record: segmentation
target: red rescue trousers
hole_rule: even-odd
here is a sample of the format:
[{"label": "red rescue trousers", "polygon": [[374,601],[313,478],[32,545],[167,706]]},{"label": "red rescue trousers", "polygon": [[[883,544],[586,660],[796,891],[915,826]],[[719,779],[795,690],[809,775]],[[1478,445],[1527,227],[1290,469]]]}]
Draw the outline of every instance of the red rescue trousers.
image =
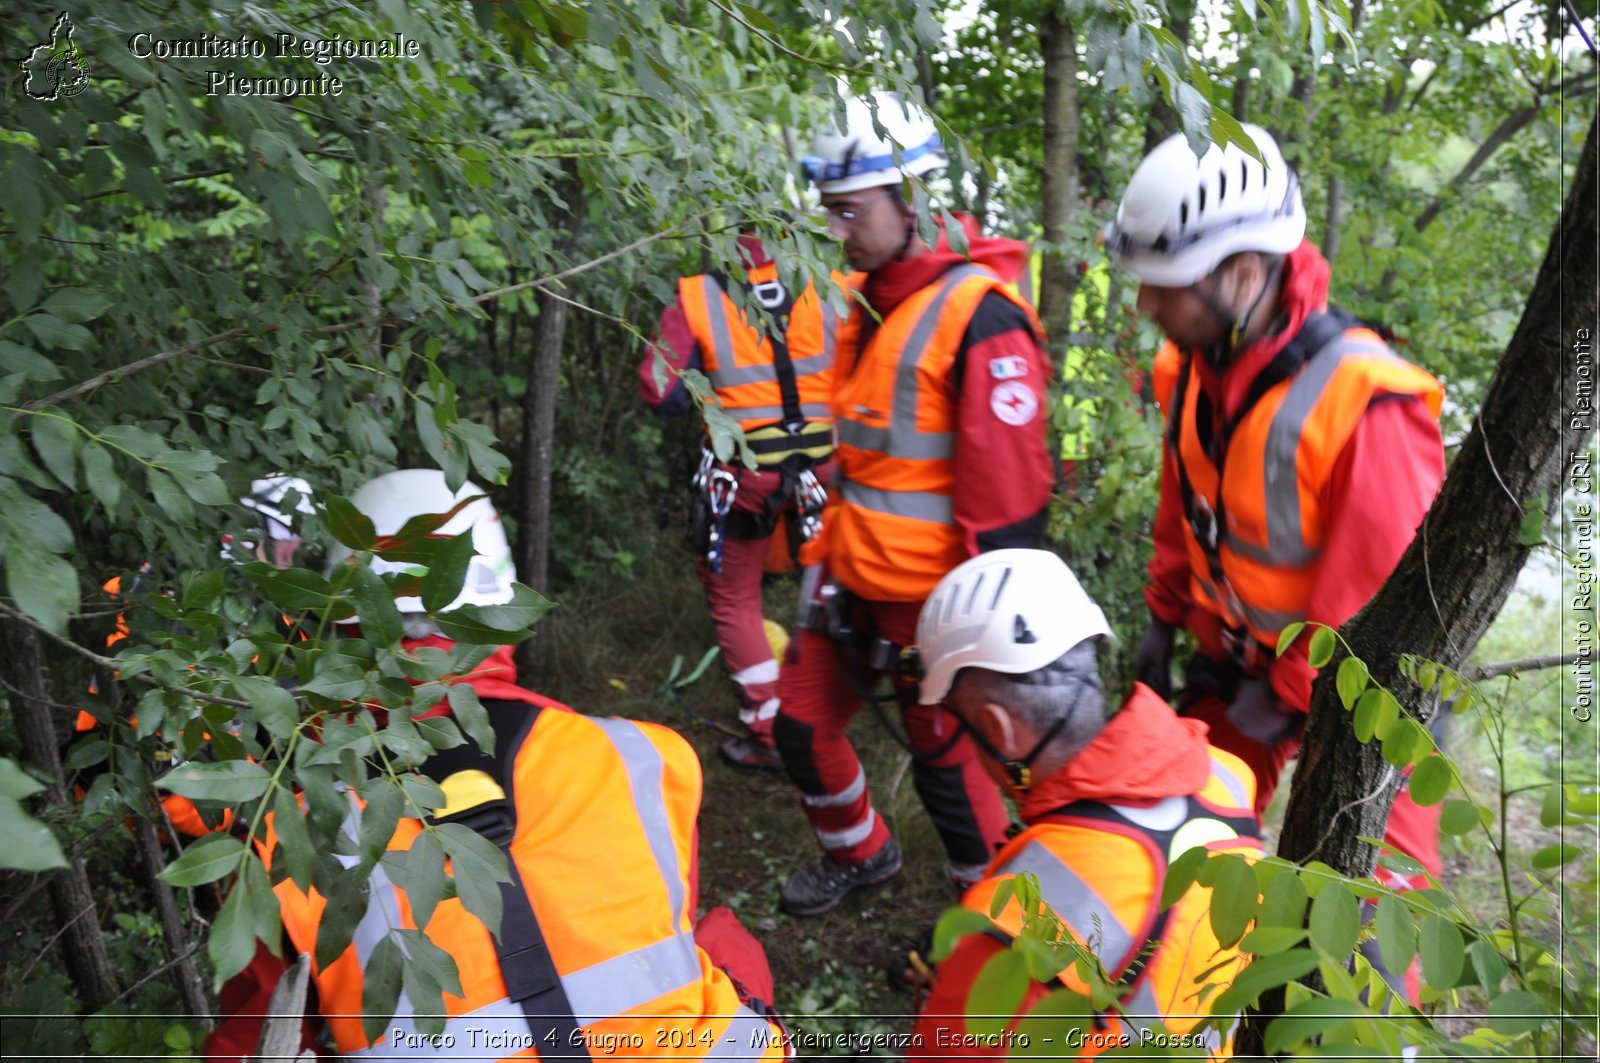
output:
[{"label": "red rescue trousers", "polygon": [[[796,632],[781,673],[782,702],[774,733],[788,773],[801,792],[803,809],[825,853],[844,863],[861,863],[873,857],[889,839],[889,830],[872,805],[861,762],[844,731],[863,706],[862,694],[876,687],[882,673],[870,670],[864,653],[816,631]],[[987,776],[968,735],[955,740],[957,719],[939,706],[915,704],[915,682],[896,680],[903,693],[898,712],[911,746],[932,757],[913,760],[913,783],[945,846],[952,880],[965,884],[977,881],[1004,837],[1010,819],[996,784]],[[856,599],[850,611],[853,629],[879,636],[898,646],[914,644],[916,622],[922,603],[883,603]]]}]

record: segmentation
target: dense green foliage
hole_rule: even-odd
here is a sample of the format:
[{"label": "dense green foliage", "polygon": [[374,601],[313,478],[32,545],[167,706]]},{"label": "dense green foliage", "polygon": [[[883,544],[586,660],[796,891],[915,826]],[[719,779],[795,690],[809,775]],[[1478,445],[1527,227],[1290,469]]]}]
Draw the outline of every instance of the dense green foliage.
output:
[{"label": "dense green foliage", "polygon": [[[881,85],[930,94],[959,159],[923,213],[960,208],[1070,261],[1098,262],[1093,237],[1153,131],[1226,138],[1246,116],[1277,130],[1304,174],[1314,239],[1339,235],[1336,299],[1395,328],[1409,355],[1446,379],[1462,420],[1503,347],[1559,208],[1563,163],[1592,112],[1593,63],[1572,52],[1559,15],[1477,3],[1247,4],[1213,22],[1185,3],[1059,4],[1077,27],[1079,135],[1069,238],[1041,242],[1041,1],[748,4],[716,0],[333,5],[110,0],[70,14],[88,79],[76,94],[36,100],[12,66],[0,143],[0,628],[44,654],[35,676],[66,758],[59,776],[24,748],[21,689],[0,690],[0,857],[21,898],[7,910],[26,924],[0,986],[10,1010],[181,1011],[165,980],[139,981],[158,942],[175,968],[189,947],[148,915],[150,897],[178,886],[189,933],[203,938],[214,986],[279,937],[269,884],[285,873],[339,898],[326,949],[347,938],[387,826],[437,798],[404,768],[459,739],[456,723],[411,719],[446,695],[440,682],[496,643],[521,640],[549,605],[679,538],[693,425],[658,425],[635,401],[635,365],[678,275],[729,264],[740,228],[760,230],[789,271],[825,274],[837,254],[805,202],[792,159],[843,92]],[[1091,453],[1056,506],[1051,534],[1126,635],[1140,629],[1143,543],[1154,506],[1160,416],[1138,390],[1157,337],[1132,317],[1133,288],[1116,279],[1086,310],[1083,365],[1061,386],[1105,395],[1086,424]],[[508,608],[447,616],[458,653],[401,654],[393,596],[418,592],[435,609],[450,601],[465,561],[461,540],[379,542],[340,497],[379,471],[418,464],[479,483],[507,517],[514,540],[548,542],[548,577]],[[70,861],[92,868],[125,1001],[94,1000],[65,976],[35,873]],[[124,817],[146,816],[164,790],[258,830],[270,811],[285,825],[271,872],[251,845],[224,833],[187,848],[158,882],[132,880]],[[309,521],[302,567],[276,571],[219,542],[250,538],[250,514],[235,502],[255,476],[302,475],[327,508]],[[36,1051],[190,1055],[191,1028],[117,1018],[76,1034],[43,1024],[26,1034]],[[395,875],[418,895],[440,895],[445,857],[479,870],[468,904],[492,917],[498,854],[446,831]],[[404,988],[420,1006],[453,984],[451,965],[414,934],[404,972],[393,949],[379,1012]],[[319,570],[328,538],[430,568],[426,579]],[[262,40],[262,57],[147,58],[139,36]],[[338,782],[370,803],[354,875],[337,875]],[[59,9],[30,1],[8,10],[8,59],[50,40]],[[400,36],[417,48],[388,58],[307,58],[304,41]],[[340,95],[216,92],[253,78],[341,79]],[[728,420],[712,407],[703,416],[720,450],[736,444]],[[448,698],[468,733],[481,716],[457,687]],[[45,785],[82,785],[81,801],[38,802]],[[101,724],[85,737],[70,734],[80,706]],[[554,423],[538,428],[537,398],[554,401]],[[543,446],[550,456],[547,480],[525,458]],[[120,616],[132,635],[107,649]],[[580,688],[597,676],[553,675]]]}]

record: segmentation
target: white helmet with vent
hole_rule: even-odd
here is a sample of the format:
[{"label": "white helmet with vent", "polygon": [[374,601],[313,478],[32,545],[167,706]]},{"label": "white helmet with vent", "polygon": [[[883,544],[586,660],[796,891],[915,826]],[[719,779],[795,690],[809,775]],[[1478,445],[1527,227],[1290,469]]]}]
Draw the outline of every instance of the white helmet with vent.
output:
[{"label": "white helmet with vent", "polygon": [[1104,232],[1107,253],[1145,284],[1183,288],[1211,274],[1227,257],[1245,250],[1284,255],[1298,246],[1305,235],[1306,215],[1296,175],[1288,165],[1271,135],[1258,126],[1246,124],[1243,128],[1256,145],[1264,161],[1259,161],[1236,145],[1212,145],[1203,156],[1196,156],[1181,132],[1156,146],[1135,171],[1120,205],[1116,219]]},{"label": "white helmet with vent", "polygon": [[[484,494],[483,490],[468,480],[454,493],[447,488],[443,472],[431,469],[407,469],[379,476],[354,492],[349,501],[372,521],[379,537],[394,535],[413,517],[449,512],[462,499]],[[464,507],[432,534],[443,539],[471,530],[476,553],[469,564],[462,592],[441,612],[467,605],[505,604],[513,600],[514,564],[501,520],[488,498],[480,498]],[[420,566],[374,558],[372,567],[379,572],[417,571]],[[329,551],[329,570],[351,558],[351,549],[338,543]],[[421,613],[425,611],[419,597],[396,598],[395,605],[403,613]]]},{"label": "white helmet with vent", "polygon": [[[805,175],[824,194],[837,194],[900,183],[905,178],[925,175],[945,166],[946,157],[940,136],[929,114],[919,105],[903,100],[897,93],[881,90],[846,101],[844,128],[827,127],[814,138],[812,153],[801,160]],[[880,135],[876,126],[881,126],[887,137]]]},{"label": "white helmet with vent", "polygon": [[1112,635],[1102,609],[1089,597],[1064,561],[1050,551],[1034,549],[1002,549],[975,556],[945,575],[924,604],[918,623],[918,648],[924,669],[919,697],[923,704],[939,704],[948,694],[962,668],[977,667],[1012,675],[1027,674],[1050,664],[1084,640]]}]

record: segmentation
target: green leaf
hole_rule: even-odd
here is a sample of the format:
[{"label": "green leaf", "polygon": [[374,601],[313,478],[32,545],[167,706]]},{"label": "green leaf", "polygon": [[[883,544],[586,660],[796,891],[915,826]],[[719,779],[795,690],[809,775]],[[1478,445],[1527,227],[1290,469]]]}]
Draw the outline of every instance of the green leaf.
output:
[{"label": "green leaf", "polygon": [[30,815],[17,800],[9,796],[0,796],[0,868],[34,872],[66,867],[67,863],[59,843],[47,826]]},{"label": "green leaf", "polygon": [[1464,966],[1464,945],[1461,932],[1454,922],[1437,915],[1429,914],[1423,918],[1420,929],[1419,953],[1421,958],[1424,977],[1429,985],[1438,989],[1453,988],[1459,981]]},{"label": "green leaf", "polygon": [[1242,951],[1261,956],[1275,955],[1302,943],[1307,938],[1307,930],[1301,927],[1275,926],[1258,926],[1243,937],[1239,946]]},{"label": "green leaf", "polygon": [[1276,655],[1281,658],[1294,643],[1306,626],[1305,621],[1296,621],[1283,628],[1278,639],[1276,650]]},{"label": "green leaf", "polygon": [[79,288],[63,288],[52,292],[39,307],[68,322],[80,323],[98,317],[111,305],[111,300],[98,293]]},{"label": "green leaf", "polygon": [[1371,688],[1362,694],[1356,705],[1353,721],[1353,732],[1357,739],[1364,744],[1371,740],[1376,730],[1383,709],[1383,692],[1376,688]]},{"label": "green leaf", "polygon": [[1413,770],[1409,782],[1409,792],[1412,799],[1417,805],[1426,807],[1439,803],[1449,791],[1454,778],[1450,760],[1441,755],[1425,757]]},{"label": "green leaf", "polygon": [[388,776],[377,776],[362,794],[367,800],[360,817],[359,842],[362,870],[375,865],[383,855],[395,833],[404,808],[404,794],[401,788],[390,780]]},{"label": "green leaf", "polygon": [[1392,971],[1405,971],[1417,951],[1417,929],[1410,909],[1401,898],[1386,895],[1378,901],[1375,919],[1379,949],[1385,965]]},{"label": "green leaf", "polygon": [[88,488],[107,511],[112,511],[116,508],[121,492],[121,478],[116,474],[111,453],[99,444],[91,441],[84,444],[80,454]]},{"label": "green leaf", "polygon": [[1312,948],[1297,948],[1273,956],[1258,958],[1238,974],[1231,986],[1216,998],[1210,1009],[1212,1014],[1220,1015],[1234,1014],[1255,1003],[1263,992],[1298,979],[1318,967],[1318,953]]},{"label": "green leaf", "polygon": [[63,417],[51,416],[42,416],[34,419],[32,435],[34,446],[46,468],[69,489],[77,489],[75,464],[81,437],[75,424]]},{"label": "green leaf", "polygon": [[1258,925],[1299,928],[1304,925],[1308,894],[1298,875],[1284,872],[1271,880],[1264,890]]},{"label": "green leaf", "polygon": [[1455,799],[1445,804],[1440,820],[1440,829],[1442,833],[1455,836],[1464,834],[1478,827],[1482,819],[1479,809],[1470,799]]},{"label": "green leaf", "polygon": [[208,953],[215,973],[215,986],[219,988],[247,965],[256,953],[255,914],[250,910],[253,903],[269,903],[277,907],[276,898],[270,894],[264,898],[252,898],[246,879],[237,879],[212,926],[207,942]]},{"label": "green leaf", "polygon": [[391,646],[401,641],[403,634],[403,621],[390,588],[372,567],[357,564],[354,569],[352,596],[361,625],[362,634],[375,646]]},{"label": "green leaf", "polygon": [[36,381],[44,382],[58,379],[63,375],[55,362],[30,348],[8,340],[0,340],[0,372],[22,374]]},{"label": "green leaf", "polygon": [[1238,942],[1258,910],[1258,886],[1254,869],[1241,858],[1226,863],[1219,871],[1212,891],[1210,921],[1220,945],[1226,948]]},{"label": "green leaf", "polygon": [[1183,853],[1170,863],[1163,885],[1160,905],[1162,909],[1169,908],[1179,900],[1191,887],[1201,866],[1206,862],[1208,851],[1204,846],[1194,846]]},{"label": "green leaf", "polygon": [[1538,998],[1526,990],[1514,989],[1498,995],[1490,1004],[1488,1010],[1489,1026],[1497,1032],[1509,1036],[1516,1036],[1535,1030],[1544,1023],[1549,1016],[1549,1012]]},{"label": "green leaf", "polygon": [[1526,504],[1524,514],[1519,523],[1517,535],[1517,544],[1524,546],[1538,546],[1544,541],[1546,520],[1545,508],[1547,504],[1546,496],[1541,495],[1529,500]]},{"label": "green leaf", "polygon": [[1311,906],[1309,928],[1312,942],[1332,959],[1343,959],[1354,949],[1360,926],[1359,902],[1342,882],[1334,882],[1321,890]]},{"label": "green leaf", "polygon": [[1009,1025],[1032,982],[1024,956],[1012,948],[996,953],[985,962],[973,983],[966,1002],[966,1022],[968,1031],[981,1038],[996,1036]]},{"label": "green leaf", "polygon": [[270,784],[271,777],[260,765],[246,760],[232,760],[218,763],[186,763],[172,770],[157,781],[156,786],[192,799],[235,803],[253,800],[263,795]]},{"label": "green leaf", "polygon": [[424,608],[430,612],[439,612],[448,607],[461,592],[470,563],[475,554],[472,530],[468,530],[450,539],[436,554],[423,578],[421,598]]},{"label": "green leaf", "polygon": [[1467,952],[1480,984],[1488,994],[1492,995],[1498,992],[1501,984],[1508,973],[1508,967],[1505,958],[1490,940],[1480,938],[1467,947]]},{"label": "green leaf", "polygon": [[36,312],[23,319],[23,323],[45,347],[72,350],[83,350],[93,342],[93,335],[81,325],[67,322],[51,314]]},{"label": "green leaf", "polygon": [[463,729],[484,752],[491,755],[495,752],[495,734],[486,711],[483,707],[475,690],[465,682],[450,685],[447,696],[453,715]]},{"label": "green leaf", "polygon": [[1364,661],[1352,656],[1346,658],[1341,662],[1336,674],[1336,685],[1338,694],[1346,710],[1350,710],[1367,687],[1369,679],[1369,673]]},{"label": "green leaf", "polygon": [[388,1027],[395,1015],[402,986],[404,957],[392,935],[382,938],[362,965],[362,1022],[364,1032],[369,1041],[376,1041]]},{"label": "green leaf", "polygon": [[291,789],[280,786],[273,796],[272,826],[276,834],[277,844],[275,859],[281,863],[297,887],[304,891],[310,888],[317,855],[307,828],[305,811]]},{"label": "green leaf", "polygon": [[452,876],[456,891],[464,906],[498,937],[502,907],[498,882],[510,880],[504,853],[476,832],[461,824],[442,824],[433,830],[452,862]]},{"label": "green leaf", "polygon": [[326,512],[326,524],[329,532],[341,543],[353,551],[371,550],[378,539],[372,520],[357,509],[347,497],[331,493],[325,500]]},{"label": "green leaf", "polygon": [[1404,768],[1412,764],[1419,751],[1419,745],[1431,748],[1420,725],[1406,716],[1400,716],[1387,729],[1383,736],[1381,752],[1385,760],[1394,767]]},{"label": "green leaf", "polygon": [[188,847],[179,858],[164,869],[158,876],[173,886],[190,887],[216,881],[237,871],[245,848],[243,842],[229,833],[215,832],[207,835]]},{"label": "green leaf", "polygon": [[1541,825],[1548,828],[1558,826],[1564,819],[1563,805],[1565,794],[1565,788],[1562,784],[1553,782],[1546,786],[1541,804],[1540,819]]},{"label": "green leaf", "polygon": [[935,962],[940,962],[949,957],[960,939],[972,934],[986,933],[993,927],[993,923],[981,913],[959,906],[952,906],[942,913],[935,925],[930,958]]},{"label": "green leaf", "polygon": [[257,722],[261,724],[273,738],[286,742],[292,735],[299,721],[299,709],[294,697],[278,683],[261,676],[244,676],[235,681],[235,689],[242,698],[249,702],[256,715]]},{"label": "green leaf", "polygon": [[78,611],[79,601],[76,570],[61,557],[13,542],[4,559],[7,590],[19,609],[35,620],[48,631],[58,634],[64,633],[68,617]]},{"label": "green leaf", "polygon": [[425,831],[418,835],[405,855],[406,880],[406,894],[411,906],[414,921],[419,928],[425,928],[444,893],[448,882],[444,865],[445,855],[442,845],[431,831]]},{"label": "green leaf", "polygon": [[1548,870],[1562,865],[1582,855],[1582,850],[1577,846],[1570,844],[1560,843],[1546,846],[1538,850],[1532,857],[1532,864],[1534,868],[1541,870]]},{"label": "green leaf", "polygon": [[1352,1016],[1371,1014],[1354,1001],[1324,997],[1314,997],[1298,1003],[1270,1022],[1265,1033],[1264,1046],[1267,1053],[1276,1057],[1302,1045],[1314,1038],[1332,1033],[1348,1025]]},{"label": "green leaf", "polygon": [[1320,669],[1331,661],[1337,644],[1337,640],[1333,630],[1325,626],[1319,626],[1311,637],[1308,650],[1308,662],[1312,668]]},{"label": "green leaf", "polygon": [[40,792],[45,789],[45,785],[31,776],[15,761],[5,757],[0,757],[0,797],[6,797],[15,800],[21,800]]}]

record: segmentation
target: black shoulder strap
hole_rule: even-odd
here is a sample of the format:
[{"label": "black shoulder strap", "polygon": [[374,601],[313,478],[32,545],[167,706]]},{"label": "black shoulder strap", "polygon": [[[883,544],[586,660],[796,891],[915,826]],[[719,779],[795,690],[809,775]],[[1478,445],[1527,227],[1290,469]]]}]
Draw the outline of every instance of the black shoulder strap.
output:
[{"label": "black shoulder strap", "polygon": [[438,753],[421,767],[424,774],[441,782],[456,772],[475,768],[490,772],[506,793],[506,800],[480,805],[440,821],[468,825],[505,851],[511,879],[500,883],[503,916],[495,945],[508,999],[522,1007],[533,1042],[541,1059],[589,1060],[591,1056],[549,951],[516,862],[509,850],[516,828],[515,783],[513,769],[517,754],[542,711],[542,706],[493,699],[484,703],[496,735],[496,752],[492,757],[472,742]]},{"label": "black shoulder strap", "polygon": [[[770,282],[777,290],[777,299],[769,304],[751,284],[742,285],[747,307],[766,320],[765,333],[773,348],[773,364],[780,390],[784,426],[792,432],[797,432],[804,422],[793,361],[787,346],[786,334],[794,302],[792,294],[778,281]],[[724,273],[709,274],[726,293],[729,280]]]}]

